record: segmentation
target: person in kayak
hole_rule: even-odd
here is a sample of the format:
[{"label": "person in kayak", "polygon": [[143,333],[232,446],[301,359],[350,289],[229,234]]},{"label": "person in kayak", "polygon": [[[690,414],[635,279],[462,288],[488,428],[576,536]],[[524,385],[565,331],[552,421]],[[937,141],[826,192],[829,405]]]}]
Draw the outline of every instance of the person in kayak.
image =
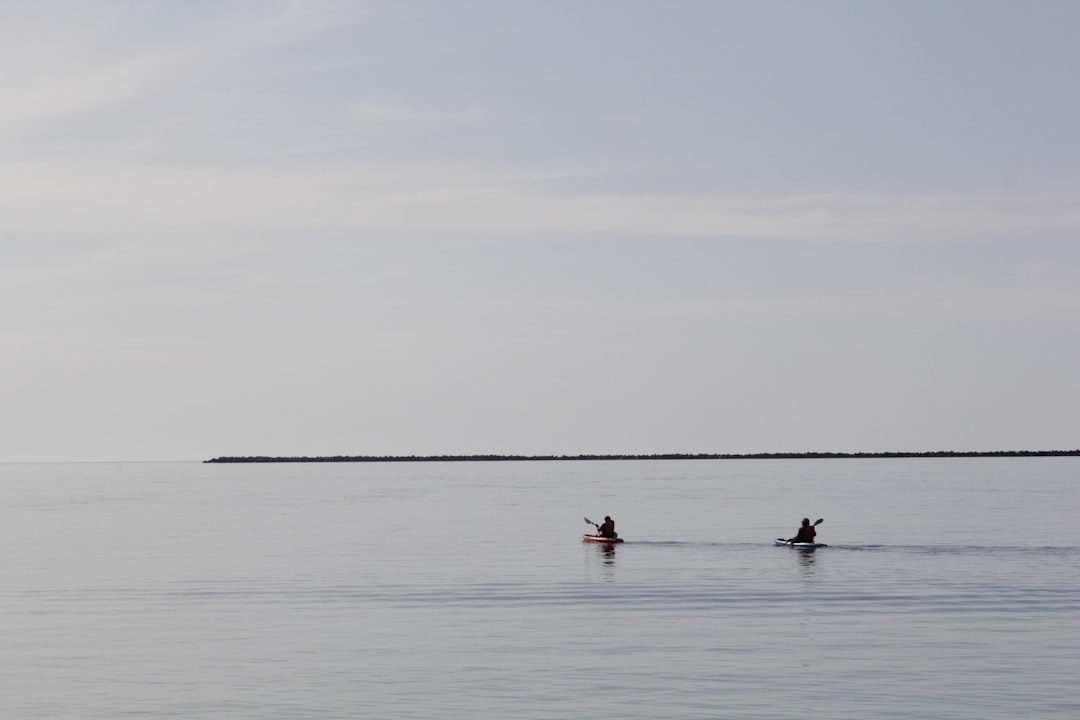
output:
[{"label": "person in kayak", "polygon": [[604,523],[597,527],[598,535],[605,538],[618,538],[617,534],[615,531],[615,524],[610,516],[605,516]]},{"label": "person in kayak", "polygon": [[787,542],[796,543],[811,543],[815,542],[816,532],[815,526],[811,524],[808,518],[803,518],[801,526],[794,537],[787,540]]}]

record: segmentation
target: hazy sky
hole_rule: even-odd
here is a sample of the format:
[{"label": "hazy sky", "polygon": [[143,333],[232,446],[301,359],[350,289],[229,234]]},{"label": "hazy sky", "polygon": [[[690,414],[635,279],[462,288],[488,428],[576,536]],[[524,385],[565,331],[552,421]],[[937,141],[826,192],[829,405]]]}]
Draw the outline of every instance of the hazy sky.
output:
[{"label": "hazy sky", "polygon": [[1080,447],[1080,8],[1076,1],[561,1],[11,2],[0,4],[0,403],[0,461],[205,459],[221,455],[711,452],[1068,449]]}]

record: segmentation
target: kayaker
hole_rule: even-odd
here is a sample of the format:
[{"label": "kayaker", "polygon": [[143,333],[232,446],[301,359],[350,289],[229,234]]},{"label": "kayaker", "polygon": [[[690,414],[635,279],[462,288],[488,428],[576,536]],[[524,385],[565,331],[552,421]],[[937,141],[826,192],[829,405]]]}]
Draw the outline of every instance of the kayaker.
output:
[{"label": "kayaker", "polygon": [[816,530],[815,526],[811,524],[808,518],[803,518],[801,526],[794,537],[786,542],[799,543],[813,543],[816,536]]},{"label": "kayaker", "polygon": [[615,531],[615,524],[610,516],[605,516],[604,523],[598,527],[598,534],[603,537],[608,538],[616,538],[618,537]]}]

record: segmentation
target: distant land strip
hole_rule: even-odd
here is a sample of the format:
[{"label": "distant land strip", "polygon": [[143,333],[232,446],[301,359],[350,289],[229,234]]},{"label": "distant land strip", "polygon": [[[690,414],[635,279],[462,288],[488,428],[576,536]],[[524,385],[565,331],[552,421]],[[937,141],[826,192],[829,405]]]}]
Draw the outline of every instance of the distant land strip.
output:
[{"label": "distant land strip", "polygon": [[853,453],[831,452],[723,454],[702,453],[624,454],[534,455],[508,455],[492,454],[470,455],[346,456],[225,456],[203,461],[207,463],[303,463],[350,462],[354,463],[427,462],[563,461],[660,460],[765,459],[825,459],[848,458],[960,458],[983,457],[1037,457],[1080,456],[1080,449],[1068,450],[950,451],[914,452],[863,452]]}]

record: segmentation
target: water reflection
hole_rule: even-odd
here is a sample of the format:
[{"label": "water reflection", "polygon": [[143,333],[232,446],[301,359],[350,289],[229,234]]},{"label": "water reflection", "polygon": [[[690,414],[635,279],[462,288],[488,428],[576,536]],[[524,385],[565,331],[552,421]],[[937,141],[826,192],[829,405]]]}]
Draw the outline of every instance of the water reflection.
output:
[{"label": "water reflection", "polygon": [[794,551],[797,556],[799,567],[802,573],[807,576],[811,576],[814,574],[816,559],[816,548],[795,548]]},{"label": "water reflection", "polygon": [[593,566],[592,573],[598,573],[600,579],[604,581],[615,581],[615,564],[616,544],[596,544],[588,543],[593,546],[588,549],[589,564]]}]

